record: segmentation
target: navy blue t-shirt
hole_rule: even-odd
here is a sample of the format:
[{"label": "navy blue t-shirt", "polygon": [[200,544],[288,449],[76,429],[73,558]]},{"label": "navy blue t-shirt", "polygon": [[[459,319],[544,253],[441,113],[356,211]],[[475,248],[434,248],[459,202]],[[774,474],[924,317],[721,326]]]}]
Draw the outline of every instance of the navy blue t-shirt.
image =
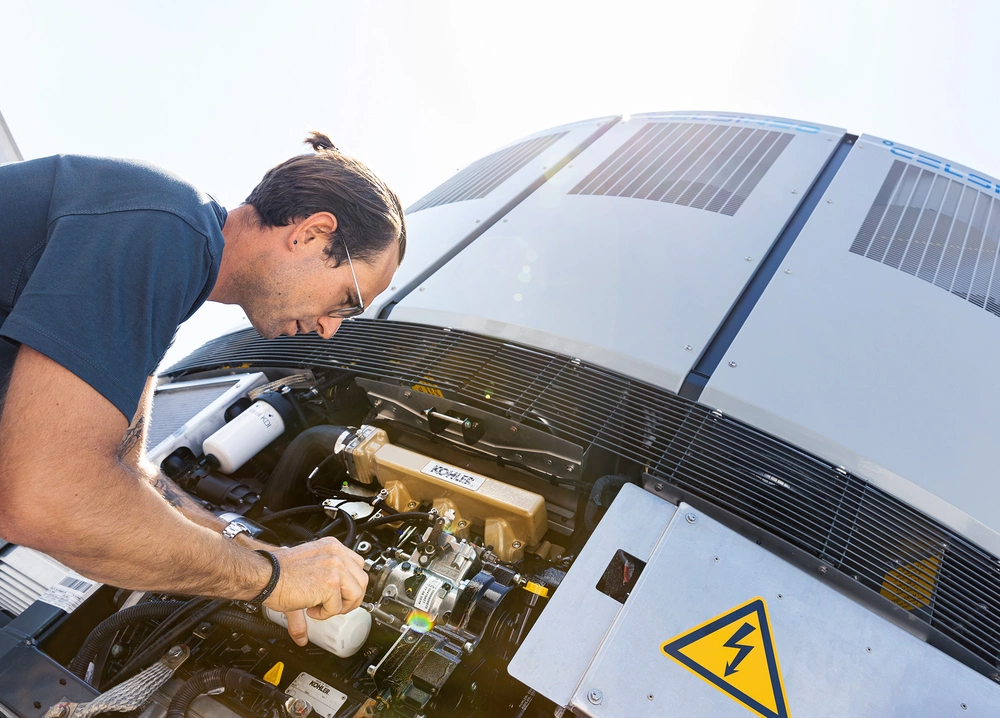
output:
[{"label": "navy blue t-shirt", "polygon": [[95,388],[132,421],[146,381],[169,346],[178,324],[188,318],[207,298],[217,278],[224,243],[222,231],[227,212],[209,196],[164,170],[136,161],[78,156],[57,156],[0,166],[0,397],[5,394],[17,349],[22,343],[51,358]]}]

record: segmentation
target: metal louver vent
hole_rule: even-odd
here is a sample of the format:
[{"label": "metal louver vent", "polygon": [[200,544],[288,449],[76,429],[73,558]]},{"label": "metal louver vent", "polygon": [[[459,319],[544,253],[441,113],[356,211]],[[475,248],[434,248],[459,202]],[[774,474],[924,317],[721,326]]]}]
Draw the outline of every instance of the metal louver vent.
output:
[{"label": "metal louver vent", "polygon": [[1000,277],[995,276],[998,245],[1000,241],[1000,202],[987,193],[937,173],[897,160],[892,165],[849,251],[924,279],[1000,317]]},{"label": "metal louver vent", "polygon": [[486,196],[528,163],[568,133],[562,132],[531,139],[511,146],[480,159],[475,162],[408,208],[405,212],[410,213],[437,206],[457,202],[482,198]]},{"label": "metal louver vent", "polygon": [[569,194],[604,195],[652,200],[692,207],[731,216],[735,214],[794,136],[790,133],[721,125],[653,122],[647,124],[574,188]]},{"label": "metal louver vent", "polygon": [[665,390],[569,357],[461,331],[387,321],[357,319],[346,321],[334,339],[325,341],[313,335],[263,340],[252,329],[212,341],[169,370],[174,374],[235,364],[341,370],[366,377],[387,380],[463,402],[478,409],[540,427],[586,448],[598,447],[649,468],[655,476],[681,492],[720,507],[778,537],[853,579],[863,600],[877,601],[880,594],[928,625],[931,642],[991,677],[1000,669],[1000,562],[995,556],[867,482],[756,429]]}]

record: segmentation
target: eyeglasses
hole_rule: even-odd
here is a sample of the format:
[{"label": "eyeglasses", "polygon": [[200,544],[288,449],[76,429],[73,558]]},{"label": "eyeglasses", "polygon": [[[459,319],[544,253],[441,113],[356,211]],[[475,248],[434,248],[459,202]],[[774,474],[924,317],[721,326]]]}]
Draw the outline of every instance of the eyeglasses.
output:
[{"label": "eyeglasses", "polygon": [[358,305],[334,310],[330,312],[330,316],[341,318],[348,318],[360,315],[365,311],[365,307],[358,283],[356,275],[346,242],[344,242],[345,251],[354,282],[359,303]]}]

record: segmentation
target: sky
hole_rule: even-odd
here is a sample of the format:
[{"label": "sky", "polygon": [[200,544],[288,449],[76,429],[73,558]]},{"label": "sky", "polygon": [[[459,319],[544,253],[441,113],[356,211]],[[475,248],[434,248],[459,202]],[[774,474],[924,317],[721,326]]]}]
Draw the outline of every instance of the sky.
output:
[{"label": "sky", "polygon": [[[173,170],[231,207],[238,205],[269,167],[305,149],[301,142],[311,128],[326,131],[341,149],[362,159],[389,183],[408,206],[472,161],[529,133],[585,118],[666,110],[717,110],[788,117],[873,134],[933,153],[993,176],[1000,175],[1000,148],[991,125],[997,118],[995,33],[1000,24],[1000,2],[886,0],[798,3],[747,0],[614,2],[388,0],[240,2],[174,0],[164,3],[0,0],[0,110],[26,159],[62,152],[141,158]],[[178,341],[168,360],[239,320],[239,312],[207,307]]]}]

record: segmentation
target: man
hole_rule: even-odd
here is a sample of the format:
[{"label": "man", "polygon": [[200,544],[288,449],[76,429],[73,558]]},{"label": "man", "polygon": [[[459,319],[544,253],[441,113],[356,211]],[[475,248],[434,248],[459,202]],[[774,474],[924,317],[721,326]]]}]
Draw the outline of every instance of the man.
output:
[{"label": "man", "polygon": [[368,583],[361,558],[332,538],[293,548],[278,548],[220,534],[224,523],[202,508],[142,457],[153,386],[152,374],[178,326],[207,299],[241,306],[260,335],[270,338],[314,331],[327,338],[387,287],[405,251],[405,225],[398,197],[363,164],[340,153],[324,135],[312,133],[313,154],[295,157],[270,170],[241,206],[228,213],[206,194],[160,169],[129,161],[63,155],[0,167],[0,393],[7,391],[0,416],[0,537],[44,552],[91,578],[120,587],[251,600],[288,613],[290,634],[301,646],[307,642],[303,609],[319,620],[358,607]]}]

